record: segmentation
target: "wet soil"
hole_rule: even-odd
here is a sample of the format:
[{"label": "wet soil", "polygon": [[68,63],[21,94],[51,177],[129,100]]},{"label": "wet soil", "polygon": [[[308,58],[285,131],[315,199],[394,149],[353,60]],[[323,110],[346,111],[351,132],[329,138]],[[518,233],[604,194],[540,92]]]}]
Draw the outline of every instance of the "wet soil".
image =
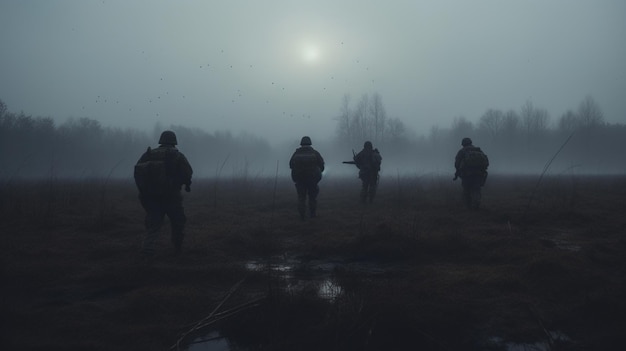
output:
[{"label": "wet soil", "polygon": [[154,261],[144,261],[138,253],[143,231],[143,214],[131,181],[91,180],[70,181],[56,180],[3,182],[0,191],[0,288],[1,348],[7,350],[152,350],[187,349],[192,341],[215,332],[228,339],[231,350],[505,350],[513,345],[543,345],[551,350],[618,350],[626,341],[626,176],[576,176],[546,177],[535,191],[537,178],[490,175],[480,211],[469,211],[460,204],[460,184],[443,177],[381,178],[379,193],[373,205],[358,204],[359,179],[325,179],[320,183],[319,218],[300,220],[295,207],[295,190],[288,179],[241,179],[197,180],[185,200],[188,223],[183,254],[176,254],[169,241],[167,220]]}]

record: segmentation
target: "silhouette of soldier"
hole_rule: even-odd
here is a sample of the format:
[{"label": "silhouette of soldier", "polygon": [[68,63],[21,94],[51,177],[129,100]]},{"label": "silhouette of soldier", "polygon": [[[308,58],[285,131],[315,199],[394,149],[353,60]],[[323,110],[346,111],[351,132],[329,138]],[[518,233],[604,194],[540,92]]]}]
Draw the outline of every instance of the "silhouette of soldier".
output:
[{"label": "silhouette of soldier", "polygon": [[163,131],[159,140],[160,146],[154,149],[148,148],[135,165],[134,176],[139,192],[139,197],[142,207],[146,210],[145,227],[147,232],[142,244],[141,252],[149,258],[154,257],[156,242],[166,214],[170,220],[171,226],[171,240],[177,253],[180,253],[184,237],[184,229],[186,221],[182,200],[181,187],[185,184],[185,191],[190,192],[191,179],[193,171],[186,157],[176,148],[177,140],[175,133],[171,131]]},{"label": "silhouette of soldier", "polygon": [[464,137],[461,143],[462,147],[457,153],[455,160],[455,168],[456,170],[454,180],[461,176],[462,181],[463,195],[463,203],[470,209],[479,209],[481,201],[481,187],[485,184],[488,174],[487,169],[489,165],[488,157],[480,148],[473,145],[470,138]]},{"label": "silhouette of soldier", "polygon": [[308,196],[309,213],[311,218],[316,217],[317,205],[317,197],[319,193],[319,188],[318,184],[322,177],[322,173],[324,170],[324,161],[319,152],[313,149],[311,139],[307,136],[303,136],[300,143],[301,147],[297,148],[291,157],[289,164],[291,171],[291,176],[296,188],[298,199],[297,207],[301,219],[304,220],[306,212],[306,202]]},{"label": "silhouette of soldier", "polygon": [[378,149],[374,149],[372,144],[370,141],[366,141],[362,150],[353,157],[355,164],[359,170],[359,177],[362,182],[362,186],[360,194],[360,201],[363,203],[372,203],[376,193],[378,183],[380,167],[382,159]]}]

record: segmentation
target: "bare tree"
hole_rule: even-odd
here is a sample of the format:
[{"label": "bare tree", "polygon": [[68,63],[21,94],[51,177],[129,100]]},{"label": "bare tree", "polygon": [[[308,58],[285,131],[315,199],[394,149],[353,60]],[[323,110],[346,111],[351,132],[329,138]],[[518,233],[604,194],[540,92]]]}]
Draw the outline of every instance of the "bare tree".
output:
[{"label": "bare tree", "polygon": [[474,131],[474,127],[473,123],[462,116],[458,117],[455,117],[452,124],[451,136],[460,142],[463,137],[467,137],[471,135]]},{"label": "bare tree", "polygon": [[573,111],[569,110],[561,116],[559,120],[558,125],[559,130],[565,132],[570,133],[579,128],[580,126],[580,120],[576,114]]},{"label": "bare tree", "polygon": [[1,100],[0,101],[0,118],[4,117],[4,116],[8,111],[7,105]]},{"label": "bare tree", "polygon": [[374,142],[377,143],[384,139],[384,135],[386,123],[387,118],[385,108],[382,101],[382,98],[379,93],[375,93],[372,97],[370,107],[370,114],[373,118],[374,136]]},{"label": "bare tree", "polygon": [[599,126],[604,123],[604,116],[599,106],[591,96],[587,96],[580,104],[578,108],[578,116],[581,128],[594,128]]},{"label": "bare tree", "polygon": [[480,119],[479,124],[479,128],[485,130],[494,140],[498,138],[504,128],[504,124],[505,120],[504,114],[501,110],[489,109],[483,115]]},{"label": "bare tree", "polygon": [[406,128],[403,122],[398,118],[388,118],[387,121],[388,134],[389,134],[392,140],[399,140],[403,138],[405,133],[406,133]]},{"label": "bare tree", "polygon": [[520,119],[517,113],[513,110],[509,110],[504,114],[503,129],[503,133],[504,137],[511,139],[517,135],[520,122]]},{"label": "bare tree", "polygon": [[361,98],[353,112],[350,125],[350,138],[353,142],[362,140],[368,137],[368,107],[369,99],[368,95],[364,94]]},{"label": "bare tree", "polygon": [[548,126],[549,116],[546,109],[539,109],[534,107],[531,101],[528,100],[522,107],[521,112],[522,124],[528,141],[530,141],[531,137],[541,134],[547,130]]},{"label": "bare tree", "polygon": [[339,138],[339,140],[350,140],[351,137],[350,132],[350,125],[352,112],[350,108],[350,96],[347,94],[343,96],[342,103],[339,116],[334,119],[337,120],[337,135]]}]

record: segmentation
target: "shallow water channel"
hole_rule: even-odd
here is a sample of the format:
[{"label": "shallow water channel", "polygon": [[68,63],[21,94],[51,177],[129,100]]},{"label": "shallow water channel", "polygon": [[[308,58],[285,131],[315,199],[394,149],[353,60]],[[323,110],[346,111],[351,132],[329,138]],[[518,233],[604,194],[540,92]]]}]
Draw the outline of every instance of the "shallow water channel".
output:
[{"label": "shallow water channel", "polygon": [[[253,272],[265,272],[280,282],[281,289],[290,294],[296,295],[305,293],[310,294],[314,293],[318,297],[332,303],[344,290],[334,277],[334,271],[339,268],[372,275],[386,272],[391,267],[384,267],[379,264],[368,262],[349,262],[338,260],[302,260],[293,258],[278,257],[267,260],[251,260],[244,263],[246,270]],[[187,350],[192,351],[248,351],[237,347],[233,347],[231,342],[213,329],[206,335],[199,337],[192,341]]]},{"label": "shallow water channel", "polygon": [[[349,262],[338,260],[312,260],[306,261],[281,257],[268,260],[253,260],[243,263],[247,271],[254,272],[265,272],[281,282],[280,287],[286,292],[294,295],[303,294],[314,294],[318,297],[332,303],[345,291],[335,278],[334,272],[339,268],[368,275],[382,274],[397,267],[388,266],[370,262]],[[211,330],[206,334],[199,337],[190,342],[186,350],[191,351],[252,351],[235,345],[235,344],[215,330]],[[527,350],[546,351],[551,349],[550,343],[546,341],[541,341],[533,343],[513,343],[498,337],[492,337],[487,342],[490,346],[506,351],[523,351]],[[550,335],[551,341],[572,341],[569,337],[561,332],[551,330]]]}]

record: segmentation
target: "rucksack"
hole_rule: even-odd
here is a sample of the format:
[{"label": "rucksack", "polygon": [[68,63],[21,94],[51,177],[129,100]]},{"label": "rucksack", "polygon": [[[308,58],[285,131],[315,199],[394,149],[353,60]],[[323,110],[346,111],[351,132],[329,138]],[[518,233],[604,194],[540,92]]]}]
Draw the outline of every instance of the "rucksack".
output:
[{"label": "rucksack", "polygon": [[380,167],[382,160],[382,158],[380,154],[376,148],[372,154],[372,158],[371,161],[373,169],[375,169],[377,172],[380,171]]},{"label": "rucksack", "polygon": [[166,193],[171,190],[174,184],[174,180],[170,170],[173,159],[169,152],[157,152],[148,147],[147,156],[145,160],[136,164],[134,168],[134,176],[135,182],[141,194],[150,195],[161,195]]},{"label": "rucksack", "polygon": [[293,181],[303,181],[307,179],[320,181],[321,176],[321,172],[317,155],[315,151],[311,149],[305,149],[299,148],[293,155],[291,160],[292,166],[291,176]]},{"label": "rucksack", "polygon": [[489,165],[489,161],[487,155],[479,148],[475,147],[473,148],[469,148],[464,151],[464,156],[461,162],[459,167],[462,172],[466,174],[473,173],[482,173],[486,171]]}]

